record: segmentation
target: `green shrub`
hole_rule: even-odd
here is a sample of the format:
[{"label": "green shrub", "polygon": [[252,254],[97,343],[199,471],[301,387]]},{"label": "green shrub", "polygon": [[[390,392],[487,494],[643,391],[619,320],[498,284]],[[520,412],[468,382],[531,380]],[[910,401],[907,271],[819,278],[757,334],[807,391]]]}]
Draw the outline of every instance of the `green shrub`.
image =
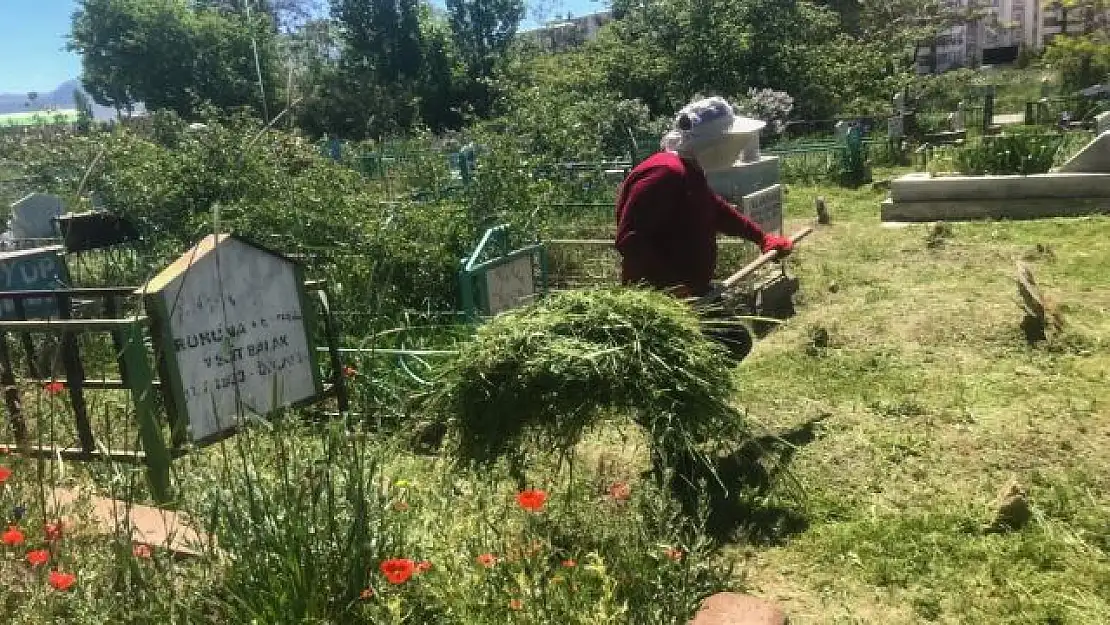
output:
[{"label": "green shrub", "polygon": [[956,150],[953,157],[954,166],[959,173],[970,175],[1025,175],[1047,173],[1053,165],[1063,142],[1063,135],[1048,135],[1017,133],[983,138],[979,141],[966,145]]}]

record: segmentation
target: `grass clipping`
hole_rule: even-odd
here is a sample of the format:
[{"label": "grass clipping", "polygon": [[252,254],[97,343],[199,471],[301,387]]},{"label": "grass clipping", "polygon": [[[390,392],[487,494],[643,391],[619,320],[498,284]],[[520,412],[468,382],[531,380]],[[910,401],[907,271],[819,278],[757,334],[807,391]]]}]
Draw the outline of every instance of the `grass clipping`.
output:
[{"label": "grass clipping", "polygon": [[655,452],[694,451],[699,445],[718,440],[742,441],[746,433],[742,417],[728,402],[735,389],[731,363],[724,349],[703,336],[698,317],[687,304],[659,292],[628,289],[593,289],[557,293],[536,304],[502,314],[481,327],[446,370],[433,400],[436,412],[447,419],[456,435],[461,458],[487,463],[502,457],[517,458],[528,449],[570,450],[590,427],[608,416],[625,414],[646,430]]}]

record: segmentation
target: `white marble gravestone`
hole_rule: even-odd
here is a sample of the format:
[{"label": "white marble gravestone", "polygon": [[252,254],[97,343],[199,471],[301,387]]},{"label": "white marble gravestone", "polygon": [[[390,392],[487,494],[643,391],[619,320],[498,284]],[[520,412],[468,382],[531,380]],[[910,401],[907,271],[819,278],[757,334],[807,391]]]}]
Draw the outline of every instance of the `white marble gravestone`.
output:
[{"label": "white marble gravestone", "polygon": [[64,206],[61,198],[55,195],[40,193],[33,193],[12,204],[11,211],[10,229],[14,239],[45,239],[57,237],[56,229],[52,220],[64,214]]},{"label": "white marble gravestone", "polygon": [[251,414],[265,416],[281,408],[318,396],[323,390],[317,368],[310,327],[306,319],[307,304],[301,271],[293,261],[229,235],[209,235],[141,289],[160,341],[160,355],[178,417],[187,420],[189,437],[195,442],[219,437]]},{"label": "white marble gravestone", "polygon": [[493,315],[514,308],[524,303],[534,296],[535,292],[532,258],[529,254],[496,266],[486,271],[487,313]]}]

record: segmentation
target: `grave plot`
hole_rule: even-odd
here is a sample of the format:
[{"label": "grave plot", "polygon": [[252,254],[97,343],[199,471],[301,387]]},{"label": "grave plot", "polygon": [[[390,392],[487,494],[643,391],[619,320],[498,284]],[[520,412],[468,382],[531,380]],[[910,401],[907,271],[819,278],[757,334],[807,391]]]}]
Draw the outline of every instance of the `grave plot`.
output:
[{"label": "grave plot", "polygon": [[909,174],[892,181],[890,197],[881,205],[881,220],[891,222],[953,221],[983,219],[1030,219],[1110,213],[1110,132],[1103,132],[1058,169],[1049,173],[1026,175],[966,175],[936,176],[929,174]]},{"label": "grave plot", "polygon": [[[51,288],[0,291],[0,306],[8,312],[0,322],[0,373],[5,390],[5,404],[15,440],[10,446],[32,456],[145,463],[153,498],[163,502],[171,499],[170,464],[174,458],[234,434],[246,420],[269,417],[290,406],[311,404],[333,396],[341,414],[347,411],[347,398],[324,283],[305,283],[300,267],[291,260],[237,238],[223,235],[207,237],[143,287],[68,288],[64,259],[57,248],[15,252],[0,260],[0,269],[25,278],[35,271],[38,280],[26,283]],[[316,342],[325,342],[332,375],[324,381]],[[12,334],[20,340],[15,350],[9,342]]]}]

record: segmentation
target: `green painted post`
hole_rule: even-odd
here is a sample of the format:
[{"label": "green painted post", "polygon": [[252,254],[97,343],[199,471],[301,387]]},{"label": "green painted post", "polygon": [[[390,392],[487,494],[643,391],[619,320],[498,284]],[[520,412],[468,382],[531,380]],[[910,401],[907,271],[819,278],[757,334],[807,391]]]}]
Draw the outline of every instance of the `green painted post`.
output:
[{"label": "green painted post", "polygon": [[171,497],[170,474],[171,457],[165,443],[155,411],[155,392],[153,384],[153,372],[147,357],[143,340],[142,323],[136,321],[127,328],[121,361],[126,365],[121,372],[124,377],[125,386],[130,390],[144,453],[148,479],[153,498],[160,504],[168,503]]}]

